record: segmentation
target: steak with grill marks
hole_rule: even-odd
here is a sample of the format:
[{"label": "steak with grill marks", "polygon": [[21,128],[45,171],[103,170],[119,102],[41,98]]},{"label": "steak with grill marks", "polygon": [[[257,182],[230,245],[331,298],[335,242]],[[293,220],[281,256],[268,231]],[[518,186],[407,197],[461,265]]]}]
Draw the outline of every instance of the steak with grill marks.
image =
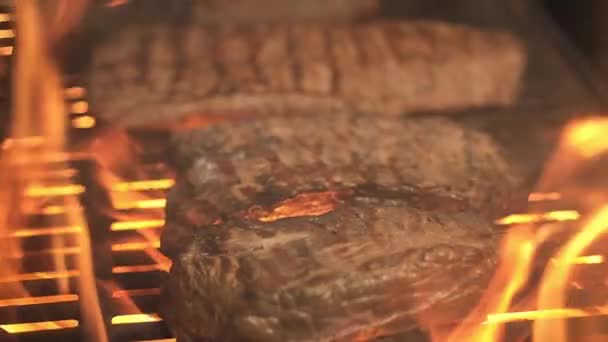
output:
[{"label": "steak with grill marks", "polygon": [[355,24],[326,23],[282,25],[261,24],[253,25],[228,25],[205,27],[194,25],[135,25],[95,49],[88,77],[91,108],[113,123],[135,126],[178,122],[185,118],[213,116],[224,118],[242,117],[251,115],[313,113],[341,110],[392,116],[412,112],[510,105],[516,96],[526,60],[523,46],[517,39],[507,33],[433,21],[375,21]]}]

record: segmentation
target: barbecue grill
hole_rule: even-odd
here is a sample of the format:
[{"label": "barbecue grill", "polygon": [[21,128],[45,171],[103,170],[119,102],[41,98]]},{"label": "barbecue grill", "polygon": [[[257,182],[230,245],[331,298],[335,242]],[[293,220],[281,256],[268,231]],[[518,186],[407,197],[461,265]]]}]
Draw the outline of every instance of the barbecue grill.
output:
[{"label": "barbecue grill", "polygon": [[[172,341],[171,334],[157,313],[161,282],[168,266],[162,257],[154,257],[160,242],[148,236],[158,236],[163,224],[163,217],[158,215],[152,219],[133,219],[133,217],[149,217],[148,211],[162,212],[165,203],[164,194],[172,184],[164,150],[165,133],[133,132],[132,137],[148,147],[141,158],[151,178],[126,180],[119,188],[105,189],[97,177],[99,166],[84,153],[70,156],[73,169],[54,169],[47,177],[70,177],[75,187],[58,189],[55,196],[74,196],[80,198],[87,222],[83,227],[57,224],[65,214],[60,208],[46,207],[46,211],[31,213],[29,226],[14,229],[14,234],[0,239],[18,239],[23,247],[22,254],[6,256],[0,263],[21,264],[22,274],[11,279],[0,279],[0,288],[21,281],[32,297],[22,298],[6,296],[0,289],[0,340],[43,341],[54,339],[59,341],[86,340],[82,327],[89,323],[81,314],[77,282],[79,274],[74,256],[81,252],[76,243],[56,248],[50,243],[57,235],[78,237],[86,228],[91,237],[97,286],[102,313],[112,341]],[[514,115],[504,115],[499,111],[460,116],[457,120],[483,128],[507,144],[510,153],[529,160],[531,174],[537,171],[547,150],[543,147],[528,152],[528,147],[512,142],[509,134],[524,127],[527,135],[545,139],[547,130],[555,134],[563,122],[577,113],[600,110],[607,93],[545,15],[534,3],[526,1],[388,1],[382,11],[388,16],[433,18],[508,29],[525,38],[530,50],[530,60],[522,94]],[[102,123],[88,109],[85,90],[79,82],[78,68],[70,67],[68,78],[72,84],[66,90],[66,98],[71,109],[72,130],[71,137],[74,144],[96,138],[110,123]],[[9,59],[12,52],[13,39],[9,12],[6,7],[0,15],[0,58]],[[112,208],[111,191],[121,192],[128,198],[128,193],[154,193],[145,199],[126,201],[113,209],[128,219],[116,220],[99,208]],[[57,254],[66,255],[65,269],[56,269],[50,260]],[[70,290],[62,295],[58,286],[61,277]],[[68,61],[67,64],[82,65],[82,61]],[[136,9],[143,4],[137,2],[131,6]],[[86,54],[75,53],[79,58]]]}]

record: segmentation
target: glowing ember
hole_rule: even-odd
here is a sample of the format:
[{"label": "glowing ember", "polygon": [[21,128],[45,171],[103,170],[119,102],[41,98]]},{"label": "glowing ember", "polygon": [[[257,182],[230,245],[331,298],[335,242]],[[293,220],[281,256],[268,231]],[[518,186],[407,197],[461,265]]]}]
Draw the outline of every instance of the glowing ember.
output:
[{"label": "glowing ember", "polygon": [[80,247],[66,247],[64,248],[54,248],[37,250],[35,251],[19,252],[12,254],[7,255],[8,257],[17,258],[22,258],[26,256],[42,255],[49,254],[60,254],[64,255],[80,253]]},{"label": "glowing ember", "polygon": [[88,103],[85,101],[80,101],[73,103],[71,106],[71,112],[75,114],[83,114],[87,112],[88,110]]},{"label": "glowing ember", "polygon": [[588,265],[595,264],[600,264],[604,262],[604,257],[601,255],[592,255],[588,256],[581,256],[577,257],[573,260],[573,264],[590,264]]},{"label": "glowing ember", "polygon": [[121,182],[113,185],[111,190],[116,191],[124,192],[133,191],[159,190],[165,190],[171,188],[175,183],[173,179],[161,179],[157,180],[138,181],[130,182]]},{"label": "glowing ember", "polygon": [[112,297],[115,298],[130,298],[138,296],[140,296],[159,295],[161,291],[160,292],[160,288],[152,288],[148,289],[142,289],[122,290],[116,291],[112,293]]},{"label": "glowing ember", "polygon": [[158,322],[163,320],[156,314],[133,314],[131,315],[124,315],[116,316],[112,317],[111,324],[130,324],[141,323]]},{"label": "glowing ember", "polygon": [[44,208],[38,213],[48,215],[53,215],[62,214],[66,212],[66,208],[63,206],[49,206]]},{"label": "glowing ember", "polygon": [[154,228],[158,228],[163,226],[165,222],[164,220],[140,220],[138,221],[132,221],[116,222],[111,225],[111,230],[115,231],[130,230],[147,229]]},{"label": "glowing ember", "polygon": [[18,306],[33,305],[54,303],[67,302],[77,301],[79,297],[73,294],[68,295],[58,295],[38,297],[17,298],[0,300],[0,307],[14,306]]},{"label": "glowing ember", "polygon": [[501,225],[509,225],[531,223],[535,223],[551,221],[571,221],[580,219],[580,214],[574,210],[564,210],[562,211],[555,211],[543,213],[533,214],[513,214],[500,219],[495,222],[496,224]]},{"label": "glowing ember", "polygon": [[158,271],[168,271],[171,266],[170,262],[165,264],[156,264],[144,265],[122,266],[117,266],[112,268],[112,272],[116,274],[129,273],[138,273]]},{"label": "glowing ember", "polygon": [[296,197],[284,201],[269,212],[266,212],[258,207],[252,208],[249,212],[249,216],[263,222],[270,222],[286,218],[305,216],[319,216],[325,214],[334,210],[340,201],[340,197],[345,194],[331,191],[326,192],[310,193],[297,195]]},{"label": "glowing ember", "polygon": [[553,201],[558,200],[562,198],[562,194],[555,192],[549,192],[547,193],[533,193],[529,194],[528,201],[532,202],[549,201]]},{"label": "glowing ember", "polygon": [[498,324],[517,321],[529,320],[558,319],[582,317],[597,315],[603,315],[608,314],[608,306],[599,307],[584,309],[570,309],[566,308],[562,309],[554,309],[530,311],[518,312],[513,312],[498,314],[491,314],[487,316],[487,320],[483,324]]},{"label": "glowing ember", "polygon": [[57,321],[34,322],[30,323],[8,324],[0,325],[0,328],[11,334],[15,334],[31,332],[50,330],[55,330],[73,328],[78,327],[79,323],[77,320],[61,320]]},{"label": "glowing ember", "polygon": [[26,256],[30,256],[48,254],[61,254],[65,255],[74,254],[79,254],[80,252],[80,247],[63,247],[61,248],[53,248],[41,249],[34,251],[30,251],[19,254],[16,254],[12,257],[18,258],[22,258]]},{"label": "glowing ember", "polygon": [[73,270],[71,271],[44,272],[24,273],[19,274],[13,276],[0,278],[0,283],[20,282],[27,281],[47,279],[54,279],[67,278],[79,276],[80,272]]},{"label": "glowing ember", "polygon": [[166,205],[166,199],[162,198],[157,199],[153,199],[139,200],[128,202],[117,203],[114,207],[121,210],[138,209],[163,209]]},{"label": "glowing ember", "polygon": [[13,46],[4,46],[0,47],[0,56],[9,56],[13,54],[13,50],[14,50]]},{"label": "glowing ember", "polygon": [[161,241],[157,240],[151,243],[147,242],[137,242],[129,243],[113,244],[111,250],[113,251],[133,251],[140,250],[155,249],[160,248],[160,242]]},{"label": "glowing ember", "polygon": [[65,89],[65,97],[69,99],[76,99],[84,97],[86,95],[86,91],[84,88],[80,87],[72,87]]},{"label": "glowing ember", "polygon": [[84,115],[79,117],[72,119],[72,126],[75,128],[84,129],[88,129],[93,127],[96,125],[96,121],[94,117],[86,115]]},{"label": "glowing ember", "polygon": [[54,227],[44,228],[22,229],[18,229],[11,233],[10,237],[22,237],[20,238],[28,237],[48,235],[52,235],[73,234],[82,233],[83,229],[79,226],[67,226],[63,227]]},{"label": "glowing ember", "polygon": [[2,145],[2,150],[8,150],[14,148],[25,148],[38,147],[44,144],[45,138],[40,136],[28,136],[30,137],[14,138],[9,138],[4,141]]},{"label": "glowing ember", "polygon": [[7,30],[0,30],[0,39],[14,38],[15,36],[14,31],[9,29]]},{"label": "glowing ember", "polygon": [[579,151],[585,157],[590,158],[595,156],[608,150],[608,137],[605,132],[608,132],[608,119],[602,118],[595,118],[573,123],[566,131],[566,140],[569,145]]},{"label": "glowing ember", "polygon": [[47,197],[66,196],[82,194],[86,189],[81,185],[75,185],[71,184],[73,185],[41,187],[43,186],[31,186],[26,189],[25,195],[28,197]]},{"label": "glowing ember", "polygon": [[76,175],[78,171],[72,168],[63,168],[65,169],[51,170],[45,170],[44,172],[34,171],[29,174],[33,179],[64,179],[66,180]]}]

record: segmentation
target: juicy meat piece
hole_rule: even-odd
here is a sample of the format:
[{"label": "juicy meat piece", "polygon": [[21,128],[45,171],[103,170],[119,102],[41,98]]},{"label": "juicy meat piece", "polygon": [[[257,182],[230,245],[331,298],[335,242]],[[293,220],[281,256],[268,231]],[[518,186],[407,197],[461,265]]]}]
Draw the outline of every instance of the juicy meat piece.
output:
[{"label": "juicy meat piece", "polygon": [[432,324],[448,324],[461,318],[472,308],[492,273],[498,233],[489,219],[522,181],[489,137],[443,118],[384,118],[338,113],[316,115],[267,117],[239,123],[224,123],[202,130],[178,133],[174,141],[174,163],[177,169],[177,183],[168,196],[166,226],[162,235],[162,251],[173,259],[173,266],[163,290],[164,316],[180,341],[351,341],[358,338],[398,334],[420,326],[419,317],[434,317]]},{"label": "juicy meat piece", "polygon": [[256,205],[265,205],[309,192],[366,186],[400,191],[412,186],[463,199],[488,215],[500,215],[506,209],[504,205],[522,182],[519,172],[504,159],[501,151],[487,135],[461,126],[442,118],[411,118],[406,120],[333,113],[329,115],[319,115],[265,118],[234,124],[222,124],[206,129],[178,134],[175,140],[174,163],[177,169],[177,185],[169,192],[167,207],[167,223],[162,236],[162,251],[171,256],[181,249],[196,227],[206,226]]},{"label": "juicy meat piece", "polygon": [[321,113],[338,110],[366,112],[372,114],[395,115],[420,111],[509,105],[516,96],[526,61],[524,49],[519,41],[507,33],[433,21],[378,21],[362,24],[318,24],[202,27],[194,25],[172,26],[162,25],[130,27],[114,39],[96,48],[88,75],[91,108],[113,123],[135,126],[177,121],[188,116],[215,116],[223,117],[288,113]]},{"label": "juicy meat piece", "polygon": [[191,9],[193,22],[201,24],[225,24],[226,22],[247,23],[272,22],[315,21],[341,21],[354,19],[373,14],[378,8],[378,0],[228,0],[209,0],[205,1],[195,1]]},{"label": "juicy meat piece", "polygon": [[413,189],[400,191],[364,190],[354,189],[335,200],[333,210],[320,215],[306,215],[303,211],[294,217],[265,222],[247,215],[231,218],[220,224],[200,227],[174,260],[173,267],[163,292],[165,318],[180,341],[350,341],[402,333],[415,328],[418,315],[438,317],[434,324],[453,323],[464,316],[476,302],[492,273],[497,236],[490,223],[473,212],[465,202]]}]

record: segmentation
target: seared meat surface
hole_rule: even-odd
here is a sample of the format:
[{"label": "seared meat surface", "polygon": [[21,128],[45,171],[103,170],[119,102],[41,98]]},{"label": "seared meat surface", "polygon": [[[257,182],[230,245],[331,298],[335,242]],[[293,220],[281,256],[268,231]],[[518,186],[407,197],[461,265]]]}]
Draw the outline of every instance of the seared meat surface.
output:
[{"label": "seared meat surface", "polygon": [[[304,210],[295,217],[273,220],[272,216],[247,215],[231,218],[219,224],[197,227],[189,242],[182,245],[182,252],[175,258],[171,274],[164,290],[165,318],[180,341],[352,341],[356,339],[399,334],[420,326],[415,319],[427,314],[438,318],[433,324],[449,324],[461,319],[475,303],[492,273],[497,235],[490,222],[482,218],[462,201],[414,189],[399,191],[366,190],[354,188],[333,201],[333,209],[319,216],[308,216]],[[300,195],[299,205],[314,211],[328,192]]]},{"label": "seared meat surface", "polygon": [[315,113],[333,110],[358,111],[372,114],[393,116],[407,113],[510,105],[516,96],[526,61],[524,49],[517,39],[506,33],[432,21],[375,21],[366,23],[344,24],[339,23],[230,25],[204,27],[199,25],[133,25],[107,43],[99,45],[94,52],[88,78],[92,110],[113,123],[135,126],[178,122],[188,116],[217,116],[221,117],[297,113]]},{"label": "seared meat surface", "polygon": [[[203,129],[178,133],[173,142],[173,159],[178,181],[167,198],[166,223],[161,239],[161,250],[173,260],[173,266],[163,290],[163,316],[180,341],[335,341],[391,336],[426,325],[418,319],[430,315],[438,318],[433,324],[449,324],[463,317],[472,307],[493,272],[498,236],[490,220],[504,212],[513,194],[518,194],[523,180],[489,136],[441,118],[400,118],[413,113],[510,106],[517,96],[527,60],[525,48],[517,38],[505,32],[433,21],[352,20],[372,11],[376,1],[328,1],[322,5],[295,1],[243,0],[234,4],[212,0],[192,7],[191,20],[178,25],[166,23],[134,23],[107,42],[96,46],[88,73],[89,100],[92,110],[111,123],[134,127],[215,122]],[[264,2],[277,5],[271,11],[261,11]]]},{"label": "seared meat surface", "polygon": [[262,205],[293,197],[305,192],[357,187],[363,185],[397,190],[411,186],[442,192],[447,195],[464,199],[473,206],[491,215],[501,213],[521,183],[518,171],[504,159],[501,151],[488,136],[440,118],[396,119],[372,117],[341,113],[327,113],[319,115],[267,118],[234,124],[222,124],[202,130],[180,133],[175,140],[174,159],[178,174],[176,187],[168,194],[167,223],[163,235],[163,251],[171,255],[173,249],[180,249],[182,239],[188,240],[193,227],[210,225],[222,218],[255,205]]},{"label": "seared meat surface", "polygon": [[522,181],[489,137],[441,118],[376,118],[349,113],[326,113],[317,115],[262,118],[240,123],[224,123],[201,130],[179,133],[174,141],[174,163],[178,171],[177,184],[168,197],[167,223],[162,236],[162,251],[172,257],[174,264],[164,291],[164,315],[180,341],[329,341],[397,334],[421,326],[415,319],[427,314],[442,318],[434,324],[446,324],[461,317],[471,308],[492,273],[498,233],[489,219],[506,209],[502,206]]}]

